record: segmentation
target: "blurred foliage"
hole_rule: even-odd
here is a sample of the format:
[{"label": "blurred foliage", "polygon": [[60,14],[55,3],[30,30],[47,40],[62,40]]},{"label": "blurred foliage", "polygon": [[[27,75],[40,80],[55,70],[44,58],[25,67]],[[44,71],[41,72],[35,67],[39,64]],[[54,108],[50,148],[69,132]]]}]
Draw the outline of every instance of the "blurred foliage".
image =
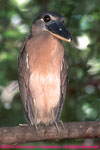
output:
[{"label": "blurred foliage", "polygon": [[[73,37],[73,41],[71,44],[63,42],[66,48],[67,58],[69,69],[68,68],[69,79],[69,83],[67,95],[67,100],[65,103],[62,115],[62,119],[65,121],[85,121],[100,120],[100,0],[83,0],[85,1],[79,0],[0,0],[0,88],[2,92],[2,87],[7,86],[11,80],[18,80],[17,73],[17,58],[19,49],[23,40],[25,36],[29,34],[30,27],[34,19],[40,12],[49,10],[58,12],[65,16],[66,22],[65,20],[66,27],[67,25]],[[17,125],[25,122],[24,117],[22,111],[22,105],[19,99],[19,93],[13,101],[10,109],[6,109],[0,101],[0,126],[10,126]],[[68,141],[62,141],[62,144],[70,143],[68,139]],[[80,139],[75,141],[79,143]],[[76,142],[72,140],[72,143]]]}]

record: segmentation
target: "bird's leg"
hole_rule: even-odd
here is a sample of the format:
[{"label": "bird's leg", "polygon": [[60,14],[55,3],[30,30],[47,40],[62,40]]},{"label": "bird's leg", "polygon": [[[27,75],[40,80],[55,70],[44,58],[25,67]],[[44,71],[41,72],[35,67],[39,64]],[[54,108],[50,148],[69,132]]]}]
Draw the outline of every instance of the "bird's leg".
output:
[{"label": "bird's leg", "polygon": [[57,132],[59,132],[59,128],[57,123],[55,119],[54,113],[54,109],[50,110],[52,111],[52,118],[57,130]]},{"label": "bird's leg", "polygon": [[38,131],[37,122],[37,109],[35,109],[35,113],[34,120],[34,124],[36,131]]},{"label": "bird's leg", "polygon": [[62,120],[57,121],[59,122],[64,130],[66,130],[66,129],[62,121]]}]

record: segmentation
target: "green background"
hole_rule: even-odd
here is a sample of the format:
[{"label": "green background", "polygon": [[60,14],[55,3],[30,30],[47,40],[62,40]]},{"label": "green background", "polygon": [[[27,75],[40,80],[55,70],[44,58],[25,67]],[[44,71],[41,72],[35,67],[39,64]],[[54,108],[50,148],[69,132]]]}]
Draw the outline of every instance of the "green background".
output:
[{"label": "green background", "polygon": [[[65,18],[65,24],[69,29],[72,35],[73,40],[72,43],[64,43],[66,50],[68,66],[69,82],[66,101],[65,102],[63,111],[62,116],[62,120],[67,122],[80,121],[100,121],[100,0],[43,0],[0,0],[0,95],[2,95],[3,90],[7,87],[14,81],[18,79],[17,68],[17,58],[18,54],[21,44],[25,37],[29,34],[31,25],[36,16],[41,12],[46,11],[55,11],[61,13]],[[20,99],[18,89],[14,95],[11,93],[14,89],[10,89],[10,93],[8,89],[8,94],[12,94],[12,99],[8,98],[6,93],[4,99],[0,98],[0,127],[11,126],[15,126],[21,123],[25,123],[26,122],[24,118],[22,105]],[[75,139],[77,140],[64,140],[59,142],[51,143],[53,142],[45,143],[30,143],[33,145],[55,145],[78,144],[82,145],[85,140]],[[93,145],[100,144],[100,140],[92,140],[95,144]]]}]

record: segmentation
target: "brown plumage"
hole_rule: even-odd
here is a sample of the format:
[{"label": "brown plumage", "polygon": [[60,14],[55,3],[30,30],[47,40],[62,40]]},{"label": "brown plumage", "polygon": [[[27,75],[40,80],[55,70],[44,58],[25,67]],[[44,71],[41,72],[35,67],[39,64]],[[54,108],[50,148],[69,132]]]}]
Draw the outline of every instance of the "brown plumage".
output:
[{"label": "brown plumage", "polygon": [[[20,92],[26,116],[30,124],[37,124],[42,122],[46,124],[51,123],[55,121],[58,121],[60,116],[65,97],[66,93],[67,81],[67,68],[65,54],[65,50],[62,43],[60,39],[71,40],[70,34],[67,29],[66,31],[67,35],[67,39],[65,35],[64,36],[60,35],[59,31],[64,29],[61,29],[61,23],[63,19],[63,17],[56,13],[51,12],[47,12],[42,14],[33,22],[31,33],[25,40],[24,43],[23,43],[19,53],[18,65],[19,83]],[[54,30],[55,26],[60,22],[60,30],[56,30],[55,28]],[[58,34],[61,38],[59,39],[57,38]],[[54,26],[52,27],[52,22]],[[57,20],[57,24],[55,24]]]}]

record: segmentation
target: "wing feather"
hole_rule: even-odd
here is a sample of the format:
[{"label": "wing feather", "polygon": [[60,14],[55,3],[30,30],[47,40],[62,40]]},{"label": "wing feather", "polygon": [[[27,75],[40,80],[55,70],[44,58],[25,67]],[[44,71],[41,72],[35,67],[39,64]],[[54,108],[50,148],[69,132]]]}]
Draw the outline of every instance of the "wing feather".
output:
[{"label": "wing feather", "polygon": [[28,67],[27,66],[26,58],[27,56],[26,47],[28,40],[32,38],[32,35],[29,35],[24,41],[22,45],[19,53],[18,62],[18,74],[19,86],[21,98],[24,106],[24,110],[27,120],[30,124],[33,124],[34,122],[34,111],[33,113],[34,107],[33,109],[34,105],[33,98],[31,95],[31,93],[29,87],[29,83],[30,71]]}]

